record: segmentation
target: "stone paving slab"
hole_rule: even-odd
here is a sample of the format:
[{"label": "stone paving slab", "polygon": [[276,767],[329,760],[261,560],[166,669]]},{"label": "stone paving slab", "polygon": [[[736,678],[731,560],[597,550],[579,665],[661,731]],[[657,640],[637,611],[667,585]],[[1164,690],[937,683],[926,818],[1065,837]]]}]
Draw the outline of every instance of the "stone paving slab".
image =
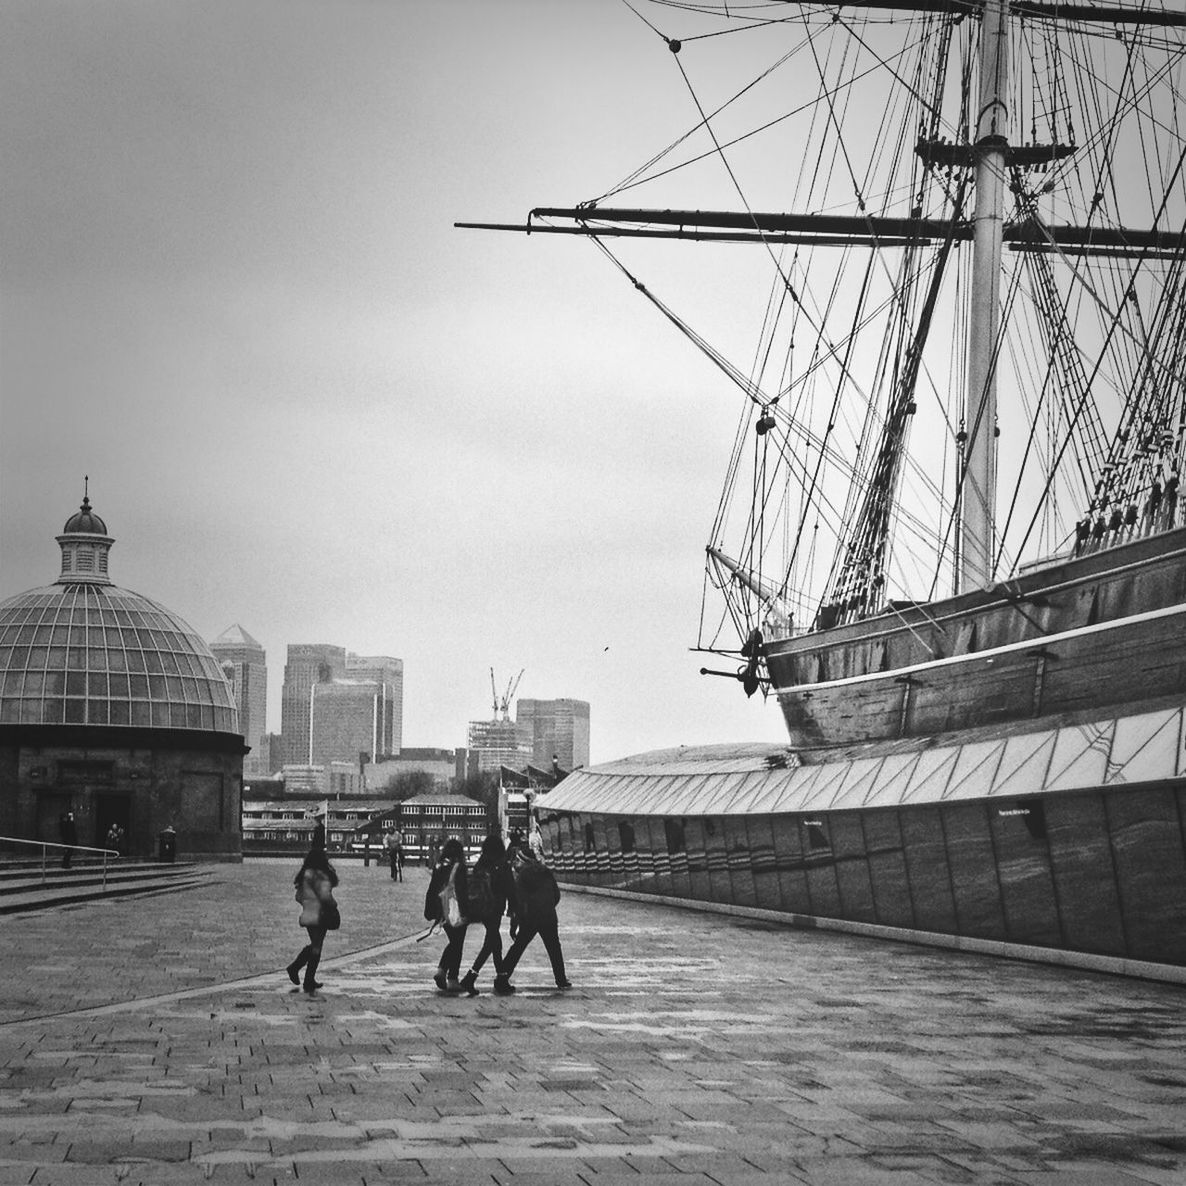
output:
[{"label": "stone paving slab", "polygon": [[418,943],[425,875],[414,868],[399,885],[382,869],[345,865],[340,893],[345,927],[327,940],[323,992],[307,998],[279,971],[300,945],[289,862],[251,862],[218,869],[200,890],[2,918],[6,958],[0,965],[0,1186],[68,1186],[299,1183],[351,1186],[396,1182],[538,1186],[748,1186],[752,1183],[972,1183],[1095,1186],[1186,1183],[1186,990],[1179,986],[815,931],[567,892],[561,905],[562,935],[574,990],[554,990],[543,951],[530,948],[515,978],[522,990],[509,997],[442,997],[429,980],[443,944],[437,935]]}]

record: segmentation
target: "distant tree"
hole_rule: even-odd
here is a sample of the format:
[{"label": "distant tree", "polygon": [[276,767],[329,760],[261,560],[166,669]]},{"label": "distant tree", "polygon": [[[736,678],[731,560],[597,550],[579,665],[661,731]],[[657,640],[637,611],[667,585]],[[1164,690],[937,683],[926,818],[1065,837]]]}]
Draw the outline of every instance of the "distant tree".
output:
[{"label": "distant tree", "polygon": [[473,774],[454,780],[452,790],[456,793],[481,802],[485,805],[488,827],[498,824],[499,784],[497,773],[487,771]]},{"label": "distant tree", "polygon": [[428,771],[418,771],[414,770],[401,773],[395,776],[387,786],[386,791],[396,802],[402,802],[417,795],[429,792],[434,789],[434,778]]}]

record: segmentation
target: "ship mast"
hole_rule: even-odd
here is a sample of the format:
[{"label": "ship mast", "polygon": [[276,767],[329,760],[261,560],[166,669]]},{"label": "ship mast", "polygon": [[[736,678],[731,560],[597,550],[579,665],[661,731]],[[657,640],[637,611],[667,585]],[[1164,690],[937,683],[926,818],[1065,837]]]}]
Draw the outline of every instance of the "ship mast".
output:
[{"label": "ship mast", "polygon": [[1003,238],[1006,159],[1008,144],[1008,109],[1006,99],[1008,68],[1007,0],[984,0],[980,52],[980,89],[976,131],[975,204],[973,224],[972,285],[969,313],[967,370],[963,428],[964,458],[960,497],[962,510],[959,579],[962,590],[992,583],[995,527],[997,409],[996,384],[996,356],[1000,324],[999,292]]}]

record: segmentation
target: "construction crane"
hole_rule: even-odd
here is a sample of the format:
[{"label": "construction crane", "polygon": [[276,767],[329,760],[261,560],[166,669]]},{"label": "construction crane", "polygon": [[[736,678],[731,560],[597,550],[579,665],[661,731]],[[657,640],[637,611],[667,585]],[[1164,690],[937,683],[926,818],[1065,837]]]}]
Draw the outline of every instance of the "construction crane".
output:
[{"label": "construction crane", "polygon": [[521,669],[518,675],[509,682],[505,693],[500,700],[497,689],[494,670],[491,666],[490,673],[493,702],[494,719],[508,720],[510,713],[510,705],[525,669]]}]

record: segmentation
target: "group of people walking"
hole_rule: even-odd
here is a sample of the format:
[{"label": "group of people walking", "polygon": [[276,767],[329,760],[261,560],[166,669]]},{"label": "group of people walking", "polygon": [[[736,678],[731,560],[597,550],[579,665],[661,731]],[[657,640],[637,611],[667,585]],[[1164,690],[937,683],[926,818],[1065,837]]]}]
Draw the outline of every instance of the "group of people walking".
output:
[{"label": "group of people walking", "polygon": [[[526,948],[538,934],[544,943],[557,988],[570,989],[559,937],[557,911],[561,891],[552,872],[516,833],[508,849],[497,832],[487,837],[471,870],[467,865],[464,848],[457,837],[446,840],[432,868],[423,911],[426,919],[442,928],[447,941],[433,979],[440,992],[478,996],[477,980],[488,959],[494,966],[493,992],[502,996],[516,991],[510,980]],[[332,892],[339,880],[323,848],[312,848],[294,878],[295,896],[301,906],[300,925],[306,929],[309,941],[286,970],[290,980],[310,994],[322,986],[315,980],[326,933],[340,926],[340,915]],[[469,925],[482,926],[482,944],[464,978],[460,974]],[[503,917],[510,917],[510,948],[504,953],[501,927]]]}]

